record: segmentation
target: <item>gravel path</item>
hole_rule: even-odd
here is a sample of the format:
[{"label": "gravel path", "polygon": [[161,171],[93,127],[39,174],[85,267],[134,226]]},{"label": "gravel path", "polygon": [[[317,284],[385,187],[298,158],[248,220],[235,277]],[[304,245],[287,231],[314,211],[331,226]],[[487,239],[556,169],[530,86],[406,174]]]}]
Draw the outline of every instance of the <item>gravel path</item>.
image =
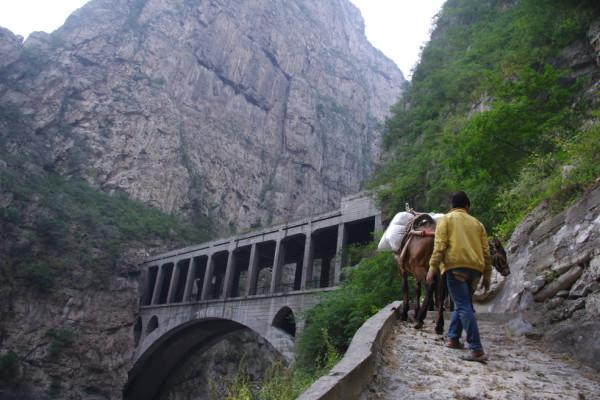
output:
[{"label": "gravel path", "polygon": [[531,399],[600,399],[600,373],[562,355],[553,354],[543,351],[535,341],[520,337],[511,337],[501,322],[496,322],[482,314],[478,314],[482,342],[489,357],[488,364],[466,362],[459,359],[460,354],[466,354],[467,350],[453,350],[445,347],[443,338],[433,332],[434,325],[429,321],[421,332],[413,329],[411,323],[398,322],[379,357],[376,375],[369,387],[361,396],[361,400],[390,399]]}]

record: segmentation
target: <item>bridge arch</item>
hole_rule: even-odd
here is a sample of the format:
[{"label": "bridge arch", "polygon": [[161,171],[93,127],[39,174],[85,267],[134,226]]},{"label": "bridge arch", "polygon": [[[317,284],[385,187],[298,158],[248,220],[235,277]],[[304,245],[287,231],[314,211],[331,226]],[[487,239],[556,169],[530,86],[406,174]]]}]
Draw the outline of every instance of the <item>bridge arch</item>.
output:
[{"label": "bridge arch", "polygon": [[158,327],[158,317],[155,315],[151,317],[147,324],[146,329],[146,334],[149,334],[156,330]]},{"label": "bridge arch", "polygon": [[287,306],[283,306],[277,313],[273,319],[272,326],[280,329],[287,333],[293,337],[297,336],[296,335],[296,320],[293,312],[291,308]]},{"label": "bridge arch", "polygon": [[160,335],[138,358],[130,372],[123,393],[123,400],[154,399],[159,392],[162,385],[177,365],[183,361],[191,353],[202,353],[220,341],[228,333],[246,329],[253,330],[237,321],[215,318],[207,318],[186,323]]}]

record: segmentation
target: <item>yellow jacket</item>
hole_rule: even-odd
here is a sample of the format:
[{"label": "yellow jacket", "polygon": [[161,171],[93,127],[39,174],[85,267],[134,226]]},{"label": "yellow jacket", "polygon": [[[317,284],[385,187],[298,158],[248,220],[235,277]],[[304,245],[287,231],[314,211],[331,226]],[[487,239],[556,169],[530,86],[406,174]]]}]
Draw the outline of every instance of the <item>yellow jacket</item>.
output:
[{"label": "yellow jacket", "polygon": [[483,274],[484,279],[489,279],[491,274],[491,260],[485,226],[474,217],[468,214],[467,209],[455,208],[439,220],[436,229],[433,253],[430,259],[430,268],[437,270],[441,268],[442,274],[449,270],[457,268],[467,268],[475,270]]}]

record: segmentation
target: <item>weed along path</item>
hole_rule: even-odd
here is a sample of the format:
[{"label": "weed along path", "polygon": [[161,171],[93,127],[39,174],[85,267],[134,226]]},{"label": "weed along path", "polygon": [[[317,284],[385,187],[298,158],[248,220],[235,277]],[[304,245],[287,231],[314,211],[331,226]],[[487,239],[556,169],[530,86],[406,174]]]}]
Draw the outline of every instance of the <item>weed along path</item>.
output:
[{"label": "weed along path", "polygon": [[482,342],[490,358],[487,364],[467,362],[458,358],[468,350],[453,350],[445,347],[445,343],[441,336],[435,334],[434,325],[429,321],[421,331],[414,330],[411,323],[397,322],[379,357],[376,373],[371,383],[361,396],[361,400],[385,399],[389,400],[408,399],[528,399],[563,399],[588,400],[600,398],[600,373],[565,356],[545,352],[535,341],[521,337],[510,336],[503,324],[485,315],[478,314]]}]

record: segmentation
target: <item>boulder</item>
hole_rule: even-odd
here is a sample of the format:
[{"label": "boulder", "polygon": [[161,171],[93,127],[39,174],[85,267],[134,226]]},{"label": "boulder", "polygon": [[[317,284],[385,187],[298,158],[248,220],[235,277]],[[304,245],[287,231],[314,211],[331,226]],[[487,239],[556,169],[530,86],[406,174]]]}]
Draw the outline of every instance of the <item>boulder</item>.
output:
[{"label": "boulder", "polygon": [[571,288],[569,295],[570,298],[576,298],[585,296],[600,289],[600,282],[597,281],[600,279],[600,256],[595,256],[590,262],[579,279],[574,284]]},{"label": "boulder", "polygon": [[534,296],[535,301],[541,302],[553,296],[560,291],[563,290],[569,289],[577,279],[582,275],[583,269],[581,266],[572,267],[568,272],[566,272],[555,280],[546,285],[543,289]]},{"label": "boulder", "polygon": [[534,292],[534,294],[538,292],[543,288],[546,283],[546,277],[542,275],[536,277],[530,285],[530,289],[533,294]]}]

